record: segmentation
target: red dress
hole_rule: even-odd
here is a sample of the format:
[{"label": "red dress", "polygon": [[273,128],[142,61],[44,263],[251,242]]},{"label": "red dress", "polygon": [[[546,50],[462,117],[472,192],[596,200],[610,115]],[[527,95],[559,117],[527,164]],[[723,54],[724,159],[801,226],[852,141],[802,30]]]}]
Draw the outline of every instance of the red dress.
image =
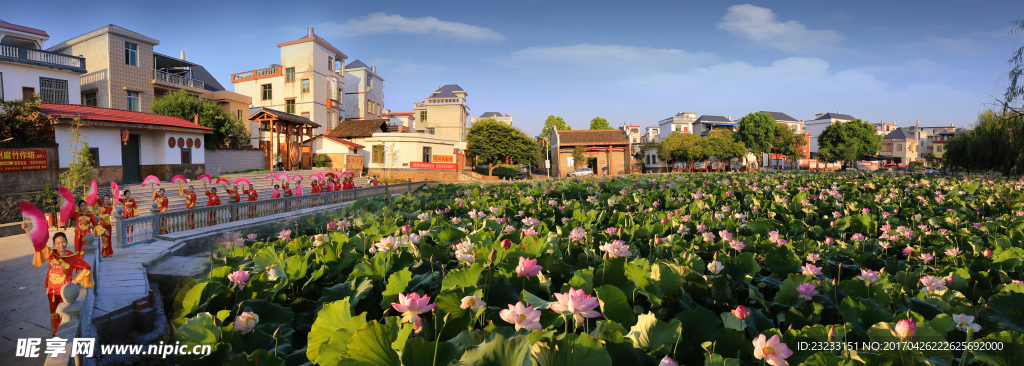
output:
[{"label": "red dress", "polygon": [[345,180],[343,184],[343,190],[350,190],[355,189],[355,185],[353,180]]},{"label": "red dress", "polygon": [[[243,191],[247,196],[247,202],[257,201],[258,196],[257,191],[253,189]],[[248,209],[249,213],[249,218],[253,218],[255,215],[255,205],[250,205]]]},{"label": "red dress", "polygon": [[[74,281],[89,289],[93,286],[90,266],[81,257],[70,251],[60,254],[48,247],[44,247],[34,254],[32,265],[39,267],[45,262],[49,262],[47,275],[44,283],[50,304],[50,317],[53,334],[55,337],[62,319],[59,314],[55,313],[58,304],[63,302],[60,289],[66,284]],[[72,279],[73,271],[81,271]]]},{"label": "red dress", "polygon": [[320,193],[320,187],[318,183],[317,182],[313,182],[311,185],[311,194],[316,194]]},{"label": "red dress", "polygon": [[237,192],[239,191],[227,189],[227,192],[230,197],[231,195],[232,200],[231,203],[239,203],[240,201],[240,194]]},{"label": "red dress", "polygon": [[113,251],[111,241],[112,233],[111,218],[111,214],[113,210],[113,206],[101,206],[100,213],[98,220],[99,226],[104,229],[100,236],[101,240],[101,256],[107,256],[112,255]]},{"label": "red dress", "polygon": [[[185,192],[186,205],[186,209],[192,209],[196,208],[196,204],[197,198],[196,194],[193,192]],[[188,228],[190,229],[194,229],[194,214],[190,214],[187,216]]]},{"label": "red dress", "polygon": [[[206,207],[216,206],[220,205],[220,201],[219,196],[209,191],[205,193],[208,197],[208,202]],[[212,211],[208,213],[208,219],[207,226],[211,226],[216,224],[216,211]]]},{"label": "red dress", "polygon": [[[132,198],[127,198],[122,200],[124,207],[123,213],[125,219],[134,218],[137,214],[137,202]],[[126,228],[126,234],[127,236],[126,241],[130,241],[130,238],[133,232],[133,225],[128,225]]]},{"label": "red dress", "polygon": [[[165,196],[158,195],[153,198],[157,203],[157,208],[160,213],[166,213],[169,209],[169,199]],[[161,230],[160,234],[167,234],[166,220],[167,219],[161,218]]]},{"label": "red dress", "polygon": [[75,225],[74,253],[80,256],[84,255],[84,251],[81,249],[86,245],[91,243],[84,243],[84,237],[89,233],[93,231],[99,231],[95,229],[99,224],[95,216],[87,212],[76,212],[72,215]]}]

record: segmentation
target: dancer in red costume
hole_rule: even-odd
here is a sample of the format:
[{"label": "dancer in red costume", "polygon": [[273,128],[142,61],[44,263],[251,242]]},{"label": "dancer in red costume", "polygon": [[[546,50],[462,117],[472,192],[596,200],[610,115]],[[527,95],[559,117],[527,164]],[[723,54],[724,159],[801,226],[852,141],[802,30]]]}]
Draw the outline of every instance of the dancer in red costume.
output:
[{"label": "dancer in red costume", "polygon": [[112,198],[108,195],[104,195],[100,202],[99,216],[97,215],[99,226],[104,229],[100,236],[101,240],[101,256],[106,257],[112,255],[113,253],[111,242],[112,227],[111,222],[111,215],[114,209],[114,204]]},{"label": "dancer in red costume", "polygon": [[[221,202],[215,187],[213,188],[207,189],[204,181],[204,187],[205,193],[208,198],[208,202],[206,206],[207,207],[219,206]],[[216,224],[216,211],[209,211],[208,214],[207,226],[211,226]]]},{"label": "dancer in red costume", "polygon": [[[125,190],[123,194],[125,196],[122,200],[124,208],[123,213],[125,219],[130,219],[136,217],[137,213],[137,201],[130,197],[130,190]],[[130,239],[133,232],[133,225],[128,225],[126,228],[126,241],[128,242],[132,241]]]},{"label": "dancer in red costume", "polygon": [[[42,266],[44,262],[48,262],[48,270],[45,281],[45,286],[49,304],[52,333],[55,337],[62,319],[56,312],[57,305],[64,301],[60,292],[64,285],[73,281],[85,288],[91,288],[93,284],[90,266],[79,256],[75,253],[67,250],[67,239],[64,233],[58,232],[52,236],[53,249],[45,246],[35,252],[32,264],[37,267]],[[27,234],[28,230],[23,223],[22,227]],[[74,276],[72,271],[79,271],[78,275]]]}]

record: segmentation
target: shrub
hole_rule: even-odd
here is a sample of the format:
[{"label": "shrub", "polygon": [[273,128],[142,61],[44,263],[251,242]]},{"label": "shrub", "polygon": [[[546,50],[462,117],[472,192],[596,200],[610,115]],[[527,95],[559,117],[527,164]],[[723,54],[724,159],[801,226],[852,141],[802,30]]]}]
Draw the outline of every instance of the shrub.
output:
[{"label": "shrub", "polygon": [[331,167],[332,161],[330,157],[326,155],[321,154],[317,154],[312,156],[312,163],[314,167]]}]

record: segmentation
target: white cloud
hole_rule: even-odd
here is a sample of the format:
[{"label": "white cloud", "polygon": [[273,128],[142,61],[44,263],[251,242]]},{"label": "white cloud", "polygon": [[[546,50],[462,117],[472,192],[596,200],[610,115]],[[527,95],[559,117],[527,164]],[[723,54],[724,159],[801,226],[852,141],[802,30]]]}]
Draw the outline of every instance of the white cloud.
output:
[{"label": "white cloud", "polygon": [[811,30],[801,23],[792,20],[785,22],[778,21],[772,10],[748,4],[729,6],[727,13],[717,25],[717,28],[727,31],[737,37],[751,41],[761,46],[774,48],[789,52],[818,52],[823,47],[830,46],[843,38],[839,33],[833,30]]},{"label": "white cloud", "polygon": [[517,51],[499,61],[502,65],[526,69],[557,67],[565,67],[577,71],[593,71],[625,73],[655,69],[685,69],[717,60],[713,54],[704,52],[694,53],[676,49],[644,48],[620,45],[603,45],[580,44],[569,46],[543,47],[533,47]]},{"label": "white cloud", "polygon": [[320,26],[326,29],[329,33],[338,36],[350,36],[384,34],[411,34],[420,36],[437,37],[461,41],[476,42],[501,41],[505,39],[504,35],[488,28],[456,22],[440,20],[434,17],[412,18],[407,18],[400,15],[389,15],[385,13],[374,13],[366,16],[350,19],[342,23],[326,23]]}]

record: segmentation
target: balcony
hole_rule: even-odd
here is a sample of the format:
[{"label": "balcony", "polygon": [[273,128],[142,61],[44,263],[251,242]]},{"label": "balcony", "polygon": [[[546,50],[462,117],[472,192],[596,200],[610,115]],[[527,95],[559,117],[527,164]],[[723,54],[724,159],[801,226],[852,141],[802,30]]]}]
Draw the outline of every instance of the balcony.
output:
[{"label": "balcony", "polygon": [[271,67],[249,71],[232,74],[231,79],[233,84],[242,81],[258,79],[268,77],[283,75],[283,66],[271,66]]},{"label": "balcony", "polygon": [[60,69],[74,72],[83,73],[87,72],[86,67],[86,63],[84,58],[40,50],[4,44],[0,44],[0,61],[8,61],[33,65]]},{"label": "balcony", "polygon": [[205,89],[205,83],[202,81],[181,76],[159,70],[153,70],[154,84],[159,82],[167,84],[172,84],[176,86],[183,86],[203,90]]}]

